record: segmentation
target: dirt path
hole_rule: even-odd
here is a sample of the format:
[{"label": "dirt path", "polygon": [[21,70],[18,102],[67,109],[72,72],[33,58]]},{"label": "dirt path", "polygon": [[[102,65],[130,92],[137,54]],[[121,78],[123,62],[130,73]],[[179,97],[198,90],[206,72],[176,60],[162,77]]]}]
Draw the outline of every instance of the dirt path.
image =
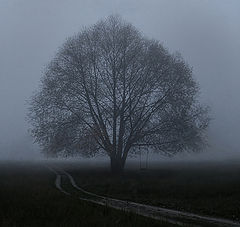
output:
[{"label": "dirt path", "polygon": [[[81,197],[77,197],[82,200],[87,201],[105,206],[108,206],[113,208],[130,212],[136,213],[143,216],[148,217],[159,220],[166,221],[170,223],[177,224],[181,226],[198,226],[230,226],[234,227],[238,226],[240,227],[240,223],[230,220],[199,215],[175,210],[158,207],[127,201],[120,200],[98,195],[94,193],[89,192],[83,189],[77,185],[73,177],[67,172],[59,168],[47,166],[49,170],[56,174],[55,187],[63,193],[67,195],[71,195],[71,187],[80,192]],[[62,188],[62,184],[61,180],[63,176],[68,178],[68,192]]]}]

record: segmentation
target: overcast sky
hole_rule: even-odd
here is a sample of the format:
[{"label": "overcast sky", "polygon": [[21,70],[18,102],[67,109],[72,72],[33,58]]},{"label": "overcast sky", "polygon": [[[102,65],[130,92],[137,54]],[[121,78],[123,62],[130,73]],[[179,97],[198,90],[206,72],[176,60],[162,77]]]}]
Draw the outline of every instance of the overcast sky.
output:
[{"label": "overcast sky", "polygon": [[126,20],[132,23],[148,37],[160,40],[171,52],[180,51],[185,59],[193,68],[195,76],[201,87],[201,101],[211,106],[211,115],[213,119],[209,131],[209,141],[216,156],[222,155],[226,157],[234,155],[240,155],[240,134],[239,130],[240,120],[240,0],[235,0],[0,0],[0,157],[12,157],[21,158],[38,156],[38,149],[32,146],[27,130],[29,126],[26,120],[27,105],[26,101],[37,88],[45,65],[49,62],[66,38],[77,32],[84,26],[90,25],[111,14],[120,14]]}]

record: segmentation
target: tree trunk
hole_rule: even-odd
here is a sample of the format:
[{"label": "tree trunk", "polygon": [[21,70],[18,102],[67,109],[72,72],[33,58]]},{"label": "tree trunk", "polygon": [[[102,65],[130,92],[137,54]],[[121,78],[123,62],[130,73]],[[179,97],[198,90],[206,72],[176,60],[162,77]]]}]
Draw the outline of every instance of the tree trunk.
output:
[{"label": "tree trunk", "polygon": [[124,169],[125,162],[123,161],[122,160],[119,156],[119,158],[117,157],[113,157],[109,158],[111,159],[111,172],[114,174],[119,175],[117,174],[122,174]]}]

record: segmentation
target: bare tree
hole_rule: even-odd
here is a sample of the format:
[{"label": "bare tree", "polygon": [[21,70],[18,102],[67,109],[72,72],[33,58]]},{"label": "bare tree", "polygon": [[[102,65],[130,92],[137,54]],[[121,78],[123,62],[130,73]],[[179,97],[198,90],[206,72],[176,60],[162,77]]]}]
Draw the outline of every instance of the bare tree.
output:
[{"label": "bare tree", "polygon": [[32,124],[32,134],[47,154],[56,154],[60,153],[68,155],[78,153],[88,156],[94,155],[99,152],[103,152],[110,156],[112,172],[119,172],[123,170],[128,155],[146,147],[170,155],[187,150],[198,150],[204,142],[204,131],[208,125],[207,108],[201,106],[197,101],[198,87],[192,76],[192,71],[179,54],[170,54],[158,41],[145,38],[137,29],[117,16],[110,16],[105,20],[99,22],[93,26],[84,29],[78,34],[68,39],[48,66],[42,79],[40,90],[31,98],[29,118]]}]

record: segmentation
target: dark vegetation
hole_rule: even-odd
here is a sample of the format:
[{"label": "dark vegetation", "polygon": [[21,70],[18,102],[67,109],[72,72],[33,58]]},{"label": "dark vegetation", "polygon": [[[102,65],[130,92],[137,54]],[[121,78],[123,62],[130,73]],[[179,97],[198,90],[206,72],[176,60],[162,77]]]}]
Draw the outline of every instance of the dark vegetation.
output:
[{"label": "dark vegetation", "polygon": [[190,163],[192,162],[166,164],[162,163],[150,164],[150,170],[139,171],[138,167],[134,168],[127,168],[125,172],[122,176],[114,177],[106,167],[100,166],[93,168],[86,168],[85,164],[82,167],[78,164],[70,164],[74,167],[67,167],[78,183],[83,186],[86,190],[111,197],[117,198],[174,209],[212,216],[237,220],[240,220],[240,167],[238,162],[226,162],[223,163],[209,162]]},{"label": "dark vegetation", "polygon": [[[54,165],[63,168],[73,175],[77,183],[86,190],[111,197],[180,210],[201,214],[237,220],[240,220],[240,167],[237,162],[232,162],[218,163],[214,162],[196,163],[151,163],[148,170],[140,171],[136,163],[130,166],[128,165],[123,175],[116,176],[112,174],[106,163],[102,164],[83,162],[71,162],[55,162]],[[0,167],[0,226],[8,227],[15,226],[127,226],[175,226],[133,214],[81,201],[75,196],[67,196],[58,191],[54,186],[55,175],[51,172],[41,163],[31,163],[13,162],[5,163],[2,161]]]},{"label": "dark vegetation", "polygon": [[45,226],[55,226],[59,227],[64,226],[120,226],[124,227],[137,226],[175,226],[146,218],[133,214],[104,207],[81,201],[77,198],[64,195],[54,187],[55,175],[48,170],[44,165],[37,163],[16,163],[12,162],[6,163],[1,160],[0,167],[0,227],[16,227],[20,226],[24,227]]}]

